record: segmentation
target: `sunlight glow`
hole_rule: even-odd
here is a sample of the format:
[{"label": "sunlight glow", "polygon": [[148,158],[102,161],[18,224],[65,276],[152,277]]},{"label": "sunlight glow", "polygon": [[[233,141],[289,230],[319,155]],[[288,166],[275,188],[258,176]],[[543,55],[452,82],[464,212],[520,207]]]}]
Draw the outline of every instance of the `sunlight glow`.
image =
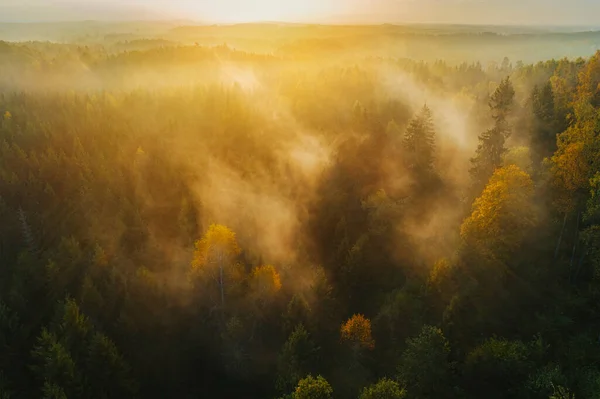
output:
[{"label": "sunlight glow", "polygon": [[218,1],[196,1],[187,3],[185,9],[192,17],[227,23],[234,23],[268,21],[296,21],[313,18],[314,17],[330,11],[332,7],[332,2],[312,0],[294,1],[268,0],[220,0]]}]

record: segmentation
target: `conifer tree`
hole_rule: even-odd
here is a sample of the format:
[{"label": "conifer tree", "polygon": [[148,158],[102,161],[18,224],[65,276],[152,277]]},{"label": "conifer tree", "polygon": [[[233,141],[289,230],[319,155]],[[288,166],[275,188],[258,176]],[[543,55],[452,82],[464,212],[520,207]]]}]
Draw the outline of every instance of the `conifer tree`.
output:
[{"label": "conifer tree", "polygon": [[435,157],[435,129],[431,109],[425,104],[420,111],[411,121],[406,131],[403,142],[408,162],[408,166],[413,172],[416,178],[425,178],[433,173]]},{"label": "conifer tree", "polygon": [[512,83],[508,77],[502,81],[493,94],[490,99],[489,104],[491,115],[494,121],[494,126],[482,133],[479,137],[479,143],[475,157],[471,160],[472,166],[470,172],[473,179],[475,192],[479,193],[495,170],[502,165],[503,156],[506,150],[505,143],[507,139],[511,134],[511,128],[508,117],[513,105],[515,93]]}]

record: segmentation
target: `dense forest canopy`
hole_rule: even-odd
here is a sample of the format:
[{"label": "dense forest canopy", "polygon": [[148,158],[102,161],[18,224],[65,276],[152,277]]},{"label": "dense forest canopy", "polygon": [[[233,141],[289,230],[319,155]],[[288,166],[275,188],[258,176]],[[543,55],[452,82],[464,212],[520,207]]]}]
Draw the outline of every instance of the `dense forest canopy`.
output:
[{"label": "dense forest canopy", "polygon": [[403,27],[249,26],[175,28],[159,36],[163,24],[133,40],[100,35],[66,42],[0,42],[0,398],[199,398],[593,398],[600,397],[600,330],[598,302],[600,282],[600,51],[530,63],[505,57],[505,45],[545,55],[539,41],[595,40],[597,32],[507,35],[466,32],[417,34]]}]

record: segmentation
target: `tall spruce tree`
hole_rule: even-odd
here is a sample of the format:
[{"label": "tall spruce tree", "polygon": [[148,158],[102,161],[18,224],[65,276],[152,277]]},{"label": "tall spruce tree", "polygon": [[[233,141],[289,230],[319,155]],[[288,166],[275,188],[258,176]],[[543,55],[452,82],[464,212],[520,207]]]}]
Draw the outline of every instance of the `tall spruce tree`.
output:
[{"label": "tall spruce tree", "polygon": [[428,106],[424,105],[420,112],[412,119],[406,131],[403,142],[407,157],[408,162],[408,166],[413,172],[416,178],[425,178],[432,175],[434,171],[435,151],[435,126],[433,121],[432,112]]},{"label": "tall spruce tree", "polygon": [[506,150],[505,145],[506,140],[511,134],[511,128],[508,117],[514,102],[515,91],[509,77],[506,77],[500,84],[492,95],[489,102],[489,106],[494,123],[494,126],[482,133],[479,137],[479,143],[475,157],[471,159],[472,165],[470,171],[474,184],[474,191],[478,194],[483,188],[496,169],[502,165],[502,157]]}]

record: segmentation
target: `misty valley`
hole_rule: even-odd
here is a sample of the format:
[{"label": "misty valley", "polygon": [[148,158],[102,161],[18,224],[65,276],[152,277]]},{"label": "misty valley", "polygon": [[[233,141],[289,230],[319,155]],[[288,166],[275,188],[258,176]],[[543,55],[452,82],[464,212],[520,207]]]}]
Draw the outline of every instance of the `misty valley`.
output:
[{"label": "misty valley", "polygon": [[417,399],[438,398],[592,399],[600,397],[600,60],[598,33],[455,26],[342,26],[283,24],[184,26],[174,23],[88,24],[0,24],[0,91],[0,399],[145,398]]}]

